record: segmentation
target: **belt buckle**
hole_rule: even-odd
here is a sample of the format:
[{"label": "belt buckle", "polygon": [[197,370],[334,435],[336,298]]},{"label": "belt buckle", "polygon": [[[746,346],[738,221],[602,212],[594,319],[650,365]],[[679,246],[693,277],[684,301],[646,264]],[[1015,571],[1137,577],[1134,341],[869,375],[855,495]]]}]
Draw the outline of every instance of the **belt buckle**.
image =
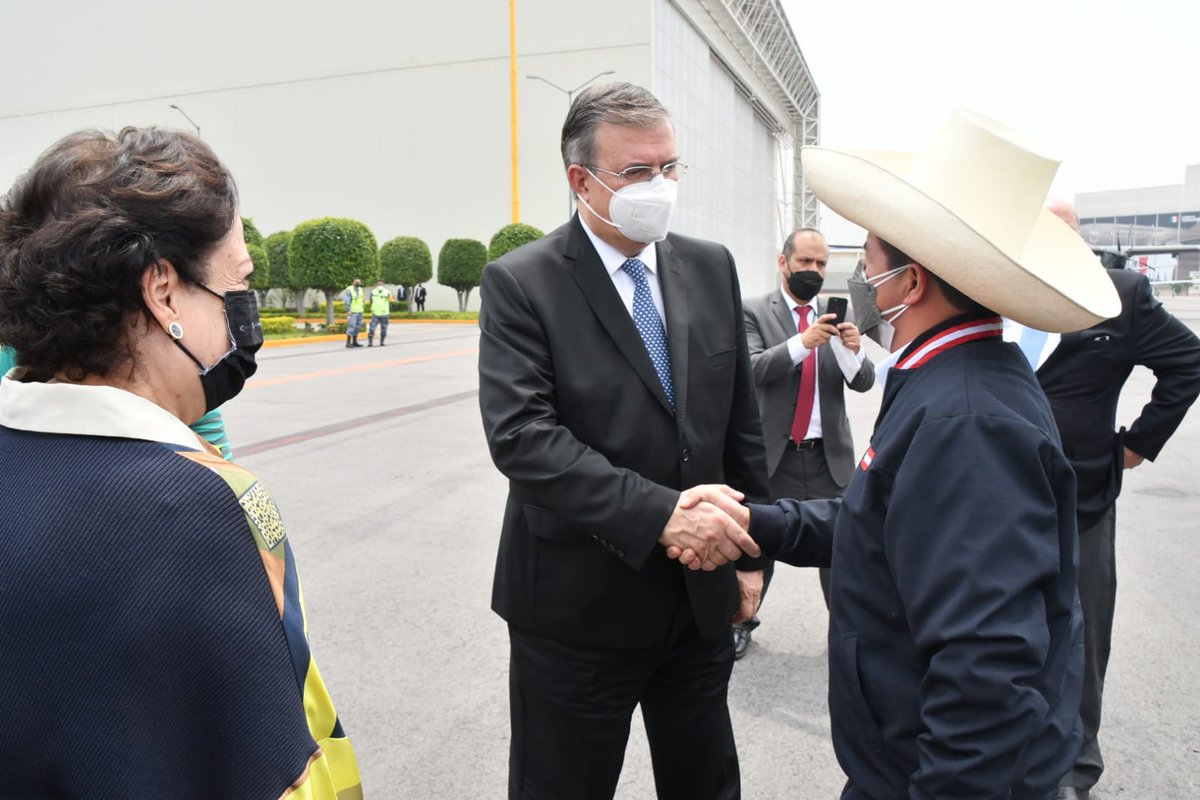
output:
[{"label": "belt buckle", "polygon": [[799,442],[792,441],[792,444],[797,451],[814,449],[818,440],[816,439],[807,439]]}]

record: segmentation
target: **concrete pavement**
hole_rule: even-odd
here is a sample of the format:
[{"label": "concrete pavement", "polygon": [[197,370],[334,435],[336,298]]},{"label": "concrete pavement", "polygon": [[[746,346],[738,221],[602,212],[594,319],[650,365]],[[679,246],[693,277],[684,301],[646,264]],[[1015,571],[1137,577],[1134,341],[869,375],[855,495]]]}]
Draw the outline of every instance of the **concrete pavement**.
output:
[{"label": "concrete pavement", "polygon": [[[487,455],[476,402],[476,327],[412,324],[392,327],[386,348],[348,350],[336,342],[263,350],[258,374],[225,412],[235,457],[264,480],[279,504],[303,577],[313,651],[358,754],[367,797],[430,800],[505,797],[507,767],[507,637],[503,623],[489,609],[491,575],[506,487]],[[1108,765],[1099,798],[1200,797],[1200,693],[1195,689],[1200,660],[1200,594],[1190,573],[1199,567],[1200,412],[1194,410],[1157,462],[1130,472],[1118,510],[1118,558],[1121,586],[1102,740]],[[825,611],[815,573],[782,567],[777,573],[751,652],[734,670],[730,699],[747,798],[835,798],[844,779],[831,750],[826,706]],[[655,796],[641,720],[636,717],[618,797],[633,800]],[[879,391],[847,397],[858,448],[865,447],[878,405]],[[1153,376],[1139,369],[1127,387],[1120,420],[1127,423],[1148,397]],[[1200,302],[1167,301],[1194,328],[1200,326]]]}]

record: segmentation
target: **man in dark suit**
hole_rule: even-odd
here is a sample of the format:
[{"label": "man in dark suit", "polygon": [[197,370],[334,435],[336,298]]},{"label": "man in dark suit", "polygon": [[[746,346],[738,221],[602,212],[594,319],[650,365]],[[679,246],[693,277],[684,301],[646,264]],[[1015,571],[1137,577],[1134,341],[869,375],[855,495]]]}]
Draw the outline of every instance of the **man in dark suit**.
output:
[{"label": "man in dark suit", "polygon": [[[875,383],[874,366],[861,350],[858,328],[847,321],[836,327],[819,297],[830,253],[821,232],[805,227],[789,234],[776,261],[782,281],[779,289],[747,302],[744,310],[748,342],[766,446],[771,498],[821,499],[841,496],[854,471],[855,463],[851,433],[845,410],[844,385],[859,393],[869,390]],[[735,658],[744,655],[758,621],[757,616],[733,626]],[[820,580],[827,608],[829,599],[828,569],[820,569]],[[763,597],[774,567],[769,562],[764,572]]]},{"label": "man in dark suit", "polygon": [[[1120,314],[1093,327],[1059,336],[1007,322],[1005,337],[1020,344],[1050,402],[1065,452],[1076,473],[1079,540],[1078,588],[1084,616],[1085,665],[1081,716],[1084,728],[1084,743],[1073,769],[1062,781],[1057,797],[1066,800],[1086,800],[1104,769],[1097,734],[1100,727],[1103,685],[1110,651],[1116,589],[1115,540],[1115,503],[1120,491],[1123,471],[1155,459],[1200,392],[1200,340],[1153,297],[1147,277],[1132,271],[1109,269],[1122,305]],[[1153,370],[1157,380],[1150,400],[1128,429],[1114,430],[1119,396],[1126,380],[1137,364]],[[1046,207],[1078,232],[1078,219],[1072,206],[1059,200]]]},{"label": "man in dark suit", "polygon": [[[741,781],[725,695],[734,657],[728,627],[740,604],[732,560],[758,549],[723,511],[705,502],[692,507],[690,486],[728,483],[752,497],[767,497],[766,468],[734,262],[722,246],[666,233],[678,181],[684,172],[667,112],[649,92],[626,83],[591,87],[574,100],[563,128],[562,149],[570,187],[579,200],[580,214],[538,241],[513,251],[485,267],[481,283],[480,406],[492,458],[510,482],[493,590],[493,607],[510,625],[510,798],[612,798],[618,780],[633,710],[641,704],[660,799],[739,798]],[[664,547],[687,540],[705,549],[684,567],[666,558]]]}]

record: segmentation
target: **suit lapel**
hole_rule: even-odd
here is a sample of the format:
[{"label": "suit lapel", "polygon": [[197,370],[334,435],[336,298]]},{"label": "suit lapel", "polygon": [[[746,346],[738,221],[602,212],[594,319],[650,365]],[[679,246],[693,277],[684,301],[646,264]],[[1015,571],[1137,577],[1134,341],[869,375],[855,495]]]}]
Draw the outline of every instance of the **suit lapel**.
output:
[{"label": "suit lapel", "polygon": [[[625,307],[604,265],[576,216],[572,221],[564,253],[570,273],[599,321],[635,372],[670,414],[671,409],[642,339],[629,312]],[[680,396],[678,384],[676,390],[677,402]],[[674,346],[672,342],[671,349],[674,364]],[[669,339],[674,339],[669,329]],[[668,310],[668,321],[672,317]],[[661,261],[658,269],[663,270]]]},{"label": "suit lapel", "polygon": [[798,333],[794,315],[787,303],[786,304],[778,290],[770,297],[770,307],[774,318],[779,327],[780,341],[785,341]]},{"label": "suit lapel", "polygon": [[669,238],[656,245],[657,259],[657,271],[662,291],[669,349],[671,360],[672,380],[676,406],[675,414],[681,425],[686,414],[689,358],[689,325],[687,288],[685,279],[686,265],[674,251]]}]

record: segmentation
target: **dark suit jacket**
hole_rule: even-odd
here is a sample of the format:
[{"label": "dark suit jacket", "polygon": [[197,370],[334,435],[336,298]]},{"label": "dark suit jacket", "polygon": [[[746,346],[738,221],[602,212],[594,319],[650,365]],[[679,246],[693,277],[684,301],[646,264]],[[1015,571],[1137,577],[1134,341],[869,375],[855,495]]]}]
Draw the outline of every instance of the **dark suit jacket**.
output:
[{"label": "dark suit jacket", "polygon": [[[773,292],[747,302],[744,311],[748,342],[766,446],[768,473],[773,476],[782,458],[794,415],[801,369],[792,363],[786,341],[797,333],[793,314],[777,287]],[[851,477],[856,463],[849,423],[845,412],[844,387],[847,383],[833,353],[827,346],[819,348],[817,373],[824,454],[833,480],[844,489]],[[874,364],[866,357],[862,367],[849,385],[851,389],[861,392],[869,390],[875,383]],[[824,303],[818,298],[818,316],[825,311]]]},{"label": "dark suit jacket", "polygon": [[676,404],[673,414],[636,327],[577,217],[568,224],[486,266],[481,281],[480,406],[493,461],[510,482],[493,589],[493,609],[514,626],[548,638],[587,646],[642,647],[662,641],[685,586],[699,629],[707,636],[728,636],[730,618],[738,602],[732,565],[710,573],[687,570],[668,558],[657,541],[677,501],[680,490],[699,483],[726,482],[753,497],[767,497],[765,459],[743,325],[738,279],[731,255],[721,245],[673,235],[657,245],[658,273],[662,290]]},{"label": "dark suit jacket", "polygon": [[[1153,462],[1200,392],[1200,340],[1153,297],[1147,277],[1132,271],[1107,270],[1121,298],[1122,313],[1091,328],[1063,335],[1060,343],[1037,372],[1037,377],[1048,397],[1061,435],[1063,448],[1076,473],[1078,484],[1078,509],[1081,528],[1094,523],[1116,499],[1120,492],[1124,446]],[[1114,432],[1120,391],[1136,364],[1152,369],[1157,379],[1149,402],[1129,428]]]}]

